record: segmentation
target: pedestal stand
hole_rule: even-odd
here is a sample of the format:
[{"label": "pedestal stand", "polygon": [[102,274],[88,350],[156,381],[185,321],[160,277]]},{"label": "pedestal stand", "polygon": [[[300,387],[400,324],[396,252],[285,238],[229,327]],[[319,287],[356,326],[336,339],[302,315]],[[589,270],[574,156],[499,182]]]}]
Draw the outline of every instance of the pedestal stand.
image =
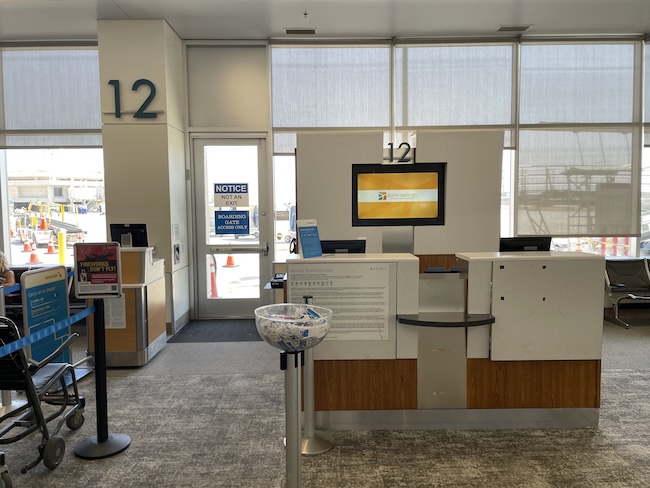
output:
[{"label": "pedestal stand", "polygon": [[75,455],[83,459],[99,459],[109,457],[126,449],[130,444],[131,440],[129,436],[124,434],[109,434],[108,429],[107,400],[106,361],[104,318],[104,300],[100,298],[94,300],[95,309],[93,322],[95,361],[97,428],[98,435],[89,437],[77,444],[74,450]]},{"label": "pedestal stand", "polygon": [[[304,389],[303,399],[304,407],[304,431],[301,444],[301,453],[304,455],[317,455],[325,453],[332,449],[335,444],[333,436],[328,433],[315,430],[315,402],[314,379],[314,355],[313,348],[304,350],[304,377],[303,381]],[[310,294],[303,296],[304,304],[311,304],[313,298]]]},{"label": "pedestal stand", "polygon": [[303,398],[304,404],[304,431],[301,444],[301,453],[304,455],[317,455],[325,453],[332,449],[336,443],[333,436],[328,433],[319,430],[315,430],[314,393],[314,370],[313,349],[308,349],[304,351],[305,356],[304,377],[304,394]]},{"label": "pedestal stand", "polygon": [[286,463],[286,488],[300,488],[301,484],[301,463],[300,459],[301,453],[300,446],[301,442],[300,419],[300,369],[302,360],[304,356],[302,352],[291,353],[281,352],[281,369],[285,371],[285,409],[286,435],[285,439]]}]

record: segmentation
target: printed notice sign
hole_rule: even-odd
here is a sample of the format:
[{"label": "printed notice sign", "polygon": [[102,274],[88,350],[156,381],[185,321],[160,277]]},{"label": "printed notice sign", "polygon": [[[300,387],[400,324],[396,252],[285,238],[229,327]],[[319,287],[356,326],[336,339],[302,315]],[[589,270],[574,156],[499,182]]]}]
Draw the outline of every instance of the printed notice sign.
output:
[{"label": "printed notice sign", "polygon": [[249,206],[249,188],[247,183],[214,183],[214,206],[219,207],[245,207]]},{"label": "printed notice sign", "polygon": [[104,302],[104,317],[105,329],[126,329],[126,302],[124,294],[122,297],[107,299]]},{"label": "printed notice sign", "polygon": [[243,211],[215,211],[215,234],[218,235],[231,234],[242,235],[246,235],[250,233],[249,219],[250,213],[248,210]]},{"label": "printed notice sign", "polygon": [[303,303],[304,295],[313,295],[315,304],[328,308],[333,312],[329,331],[326,340],[388,340],[389,314],[389,263],[330,263],[315,261],[311,263],[292,263],[289,269],[288,284],[288,303]]},{"label": "printed notice sign", "polygon": [[119,243],[77,243],[74,247],[75,277],[75,294],[77,298],[108,298],[121,296],[121,276]]}]

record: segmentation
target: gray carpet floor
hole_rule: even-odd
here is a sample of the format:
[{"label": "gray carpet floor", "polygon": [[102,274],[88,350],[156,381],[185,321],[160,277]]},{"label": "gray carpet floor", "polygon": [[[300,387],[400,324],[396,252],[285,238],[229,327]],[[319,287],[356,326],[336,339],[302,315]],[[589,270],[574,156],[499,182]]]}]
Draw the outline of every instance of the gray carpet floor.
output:
[{"label": "gray carpet floor", "polygon": [[[169,343],[150,363],[140,368],[108,370],[109,432],[129,434],[132,441],[128,449],[110,458],[83,461],[72,453],[76,444],[97,432],[93,374],[81,380],[80,385],[88,398],[85,425],[78,431],[61,430],[68,446],[62,464],[52,472],[40,464],[25,475],[18,470],[36,455],[37,435],[3,447],[15,487],[211,487],[243,487],[268,488],[285,486],[283,373],[279,370],[279,353],[262,341],[232,343]],[[605,322],[604,335],[601,418],[598,429],[482,431],[469,430],[333,432],[337,445],[327,454],[301,458],[303,487],[361,487],[527,488],[576,487],[641,488],[650,486],[650,326],[639,325],[627,330]]]}]

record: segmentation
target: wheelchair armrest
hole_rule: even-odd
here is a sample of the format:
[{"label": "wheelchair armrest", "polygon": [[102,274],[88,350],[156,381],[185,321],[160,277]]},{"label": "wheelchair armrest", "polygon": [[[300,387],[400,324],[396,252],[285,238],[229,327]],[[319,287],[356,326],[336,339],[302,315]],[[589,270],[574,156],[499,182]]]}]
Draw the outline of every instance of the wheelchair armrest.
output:
[{"label": "wheelchair armrest", "polygon": [[64,351],[69,348],[72,343],[79,337],[79,333],[72,333],[59,347],[49,355],[41,361],[29,360],[30,366],[36,367],[36,371],[52,361]]}]

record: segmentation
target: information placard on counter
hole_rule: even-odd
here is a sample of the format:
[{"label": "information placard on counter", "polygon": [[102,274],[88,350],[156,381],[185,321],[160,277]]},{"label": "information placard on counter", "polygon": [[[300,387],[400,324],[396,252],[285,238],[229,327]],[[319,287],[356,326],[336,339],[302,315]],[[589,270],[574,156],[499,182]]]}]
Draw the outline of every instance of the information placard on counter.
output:
[{"label": "information placard on counter", "polygon": [[318,257],[322,256],[322,249],[316,220],[310,219],[312,220],[297,220],[296,224],[298,232],[299,251],[300,257],[309,258]]}]

